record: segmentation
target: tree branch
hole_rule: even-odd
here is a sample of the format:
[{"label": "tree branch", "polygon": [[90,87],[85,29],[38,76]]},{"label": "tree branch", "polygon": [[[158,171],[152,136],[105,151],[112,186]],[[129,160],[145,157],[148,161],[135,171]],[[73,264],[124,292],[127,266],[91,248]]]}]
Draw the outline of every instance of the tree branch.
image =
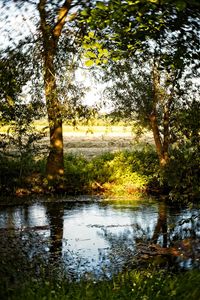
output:
[{"label": "tree branch", "polygon": [[61,34],[61,32],[65,23],[67,15],[71,6],[72,0],[66,0],[62,6],[59,10],[58,12],[57,21],[54,27],[53,32],[53,36],[58,39]]},{"label": "tree branch", "polygon": [[38,9],[40,16],[40,23],[41,29],[43,36],[44,38],[48,27],[48,25],[46,19],[47,19],[47,15],[46,12],[45,7],[47,0],[40,0],[38,4]]}]

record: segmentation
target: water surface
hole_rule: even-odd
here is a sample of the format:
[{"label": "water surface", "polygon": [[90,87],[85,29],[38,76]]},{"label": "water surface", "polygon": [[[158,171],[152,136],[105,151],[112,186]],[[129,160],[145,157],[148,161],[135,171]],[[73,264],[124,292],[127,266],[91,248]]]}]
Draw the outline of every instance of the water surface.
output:
[{"label": "water surface", "polygon": [[79,277],[86,273],[110,276],[121,269],[130,267],[143,260],[158,257],[164,257],[167,265],[177,265],[185,268],[198,267],[200,255],[200,226],[199,211],[195,208],[187,208],[179,209],[167,207],[164,203],[150,200],[140,201],[129,201],[111,202],[95,201],[88,197],[83,202],[81,198],[68,198],[55,202],[40,202],[28,205],[12,206],[0,206],[0,233],[1,237],[0,250],[1,256],[7,257],[6,252],[13,252],[14,259],[16,248],[23,252],[23,257],[18,257],[18,263],[25,260],[34,266],[38,260],[50,264],[58,263],[62,265],[68,274]]}]

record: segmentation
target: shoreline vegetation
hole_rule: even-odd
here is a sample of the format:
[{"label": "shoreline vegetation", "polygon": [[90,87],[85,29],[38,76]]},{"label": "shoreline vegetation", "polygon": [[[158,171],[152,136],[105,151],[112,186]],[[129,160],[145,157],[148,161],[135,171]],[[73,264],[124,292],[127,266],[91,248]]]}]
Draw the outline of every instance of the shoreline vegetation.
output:
[{"label": "shoreline vegetation", "polygon": [[138,270],[126,271],[115,276],[111,279],[106,279],[99,281],[83,279],[77,282],[70,282],[65,278],[59,279],[55,276],[52,276],[50,280],[44,276],[38,280],[30,278],[14,290],[9,289],[6,294],[2,294],[2,300],[8,300],[26,299],[30,300],[35,299],[40,300],[44,299],[53,300],[72,300],[87,300],[103,299],[114,300],[118,299],[129,300],[129,299],[136,300],[154,300],[158,299],[163,300],[189,300],[187,299],[195,300],[199,299],[200,293],[200,285],[199,287],[200,273],[198,270],[194,270],[176,274],[168,273],[164,270],[153,270],[147,269],[145,270]]},{"label": "shoreline vegetation", "polygon": [[[183,153],[175,148],[173,150],[171,163],[166,171],[160,170],[159,163],[151,135],[148,131],[139,135],[134,128],[134,124],[128,125],[121,123],[112,125],[99,120],[100,123],[95,124],[81,125],[76,127],[67,125],[64,126],[64,145],[65,153],[64,157],[65,175],[55,190],[55,183],[52,187],[45,177],[46,153],[48,150],[48,135],[43,136],[39,141],[33,141],[31,147],[28,148],[25,140],[22,140],[21,146],[7,142],[7,144],[2,150],[0,154],[1,165],[0,182],[0,190],[2,195],[28,196],[33,195],[65,194],[72,195],[82,194],[107,196],[133,196],[136,198],[147,194],[157,196],[163,196],[168,199],[177,202],[183,202],[194,201],[200,197],[200,191],[198,181],[198,169],[194,170],[195,163],[193,153]],[[45,128],[46,122],[44,120],[34,123],[36,130],[41,130],[41,127]],[[4,127],[1,132],[5,131]]]}]

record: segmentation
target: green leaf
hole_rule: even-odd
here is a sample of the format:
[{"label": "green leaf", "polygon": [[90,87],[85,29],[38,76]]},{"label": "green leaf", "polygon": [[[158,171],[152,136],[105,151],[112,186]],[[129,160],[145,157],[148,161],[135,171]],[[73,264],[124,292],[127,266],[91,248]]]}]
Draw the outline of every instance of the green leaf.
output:
[{"label": "green leaf", "polygon": [[88,16],[88,12],[86,10],[82,10],[84,11],[81,11],[81,15],[84,16]]},{"label": "green leaf", "polygon": [[176,2],[176,6],[179,11],[181,11],[185,9],[186,7],[186,2],[183,0],[179,0],[177,1]]},{"label": "green leaf", "polygon": [[96,59],[96,61],[95,61],[97,65],[101,64],[101,60],[100,59]]},{"label": "green leaf", "polygon": [[84,43],[82,45],[83,49],[90,49],[91,48],[90,44]]},{"label": "green leaf", "polygon": [[88,35],[90,38],[94,38],[95,33],[92,31],[88,33]]},{"label": "green leaf", "polygon": [[105,4],[99,1],[97,1],[96,6],[97,8],[103,10],[107,10],[107,6],[103,5]]},{"label": "green leaf", "polygon": [[92,60],[88,60],[86,61],[85,62],[85,66],[90,67],[94,65],[94,61]]},{"label": "green leaf", "polygon": [[96,42],[92,45],[92,49],[98,49],[98,51],[101,49],[102,45],[100,43]]},{"label": "green leaf", "polygon": [[109,56],[109,51],[107,49],[103,49],[103,52],[104,56]]},{"label": "green leaf", "polygon": [[91,51],[87,51],[85,54],[86,57],[91,58],[96,58],[96,54],[95,53]]},{"label": "green leaf", "polygon": [[159,1],[157,0],[149,0],[149,2],[154,3],[159,3]]}]

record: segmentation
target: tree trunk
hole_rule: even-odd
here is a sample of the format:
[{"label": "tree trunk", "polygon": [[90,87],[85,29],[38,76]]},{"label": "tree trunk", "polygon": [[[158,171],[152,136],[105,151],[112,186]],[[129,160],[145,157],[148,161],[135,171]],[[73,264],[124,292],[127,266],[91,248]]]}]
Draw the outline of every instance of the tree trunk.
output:
[{"label": "tree trunk", "polygon": [[156,149],[159,159],[160,166],[163,168],[168,164],[169,160],[169,116],[170,118],[169,111],[169,102],[165,105],[164,109],[163,132],[163,141],[161,135],[159,128],[157,116],[157,105],[162,103],[162,97],[163,97],[162,93],[160,89],[160,77],[158,69],[158,62],[155,61],[154,64],[152,72],[153,90],[153,105],[152,112],[149,117],[152,130],[154,138]]},{"label": "tree trunk", "polygon": [[46,175],[49,182],[57,184],[64,175],[64,164],[63,141],[62,114],[59,101],[58,96],[56,92],[56,74],[55,69],[54,62],[56,55],[58,42],[62,32],[62,29],[66,21],[66,18],[71,5],[72,0],[66,0],[62,6],[57,13],[57,19],[55,24],[49,24],[48,19],[48,14],[46,8],[47,0],[40,0],[38,5],[38,9],[40,17],[40,30],[42,34],[43,50],[44,74],[44,80],[46,103],[48,117],[50,136],[50,150],[49,155],[47,160],[46,171]]},{"label": "tree trunk", "polygon": [[[47,160],[46,171],[47,178],[49,182],[55,182],[59,181],[62,176],[63,178],[64,172],[64,161],[63,144],[62,113],[60,107],[60,105],[56,91],[55,72],[53,64],[53,59],[54,55],[51,53],[53,48],[50,49],[48,53],[46,53],[44,68],[45,68],[45,73],[44,77],[45,81],[45,91],[47,111],[48,117],[50,137],[50,150],[49,155]],[[53,42],[52,47],[54,47]]]},{"label": "tree trunk", "polygon": [[170,103],[167,103],[164,108],[164,112],[163,127],[163,158],[164,166],[168,164],[169,160],[169,146],[170,138],[169,127],[170,117],[169,106],[168,104]]},{"label": "tree trunk", "polygon": [[156,112],[154,111],[153,111],[149,118],[150,118],[150,122],[152,130],[157,153],[159,158],[160,165],[163,166],[165,165],[165,159],[163,153],[163,146],[162,142],[158,125]]}]

